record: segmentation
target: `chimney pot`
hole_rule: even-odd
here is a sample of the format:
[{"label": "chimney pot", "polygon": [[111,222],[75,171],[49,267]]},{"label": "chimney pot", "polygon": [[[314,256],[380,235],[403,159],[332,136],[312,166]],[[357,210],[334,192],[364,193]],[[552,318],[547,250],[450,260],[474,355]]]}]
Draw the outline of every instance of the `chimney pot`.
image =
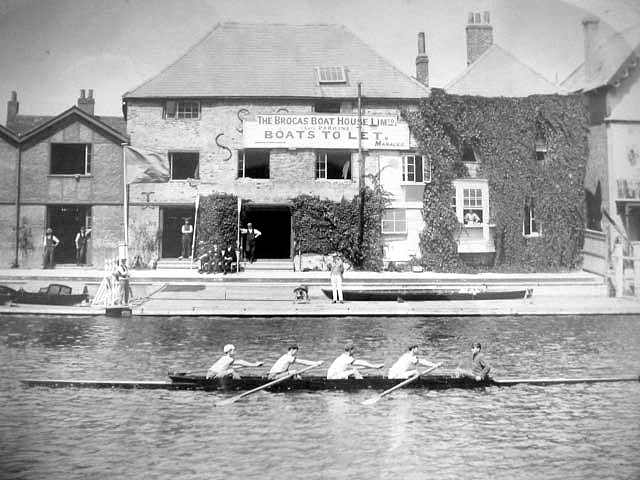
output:
[{"label": "chimney pot", "polygon": [[[466,27],[467,55],[467,65],[471,64],[491,47],[493,43],[493,28],[490,23],[490,17],[489,12],[484,12],[483,16],[477,12],[469,15],[470,22]],[[484,17],[484,23],[482,20]]]},{"label": "chimney pot", "polygon": [[416,57],[416,79],[421,83],[426,86],[428,86],[428,71],[429,61],[428,57],[426,53],[426,37],[424,32],[418,32],[418,53]]},{"label": "chimney pot", "polygon": [[85,89],[81,89],[80,92],[80,98],[83,99],[85,98]]},{"label": "chimney pot", "polygon": [[473,24],[474,22],[474,16],[473,12],[469,12],[468,17],[468,24]]},{"label": "chimney pot", "polygon": [[12,91],[10,95],[10,99],[7,103],[7,107],[6,124],[7,128],[11,128],[12,125],[19,112],[19,103],[17,97],[17,91]]},{"label": "chimney pot", "polygon": [[91,99],[93,98],[93,89],[89,89],[88,92],[88,98]]}]

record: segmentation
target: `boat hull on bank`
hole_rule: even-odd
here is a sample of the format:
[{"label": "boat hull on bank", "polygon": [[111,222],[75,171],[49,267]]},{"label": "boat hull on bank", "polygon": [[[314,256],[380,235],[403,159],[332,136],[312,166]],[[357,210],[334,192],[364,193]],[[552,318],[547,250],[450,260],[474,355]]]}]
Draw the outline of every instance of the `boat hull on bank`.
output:
[{"label": "boat hull on bank", "polygon": [[[384,288],[372,287],[356,288],[343,288],[343,296],[346,301],[425,301],[452,300],[484,300],[517,299],[532,297],[532,289],[516,289],[512,290],[479,288],[416,288]],[[327,298],[332,298],[332,290],[328,288],[321,288]]]}]

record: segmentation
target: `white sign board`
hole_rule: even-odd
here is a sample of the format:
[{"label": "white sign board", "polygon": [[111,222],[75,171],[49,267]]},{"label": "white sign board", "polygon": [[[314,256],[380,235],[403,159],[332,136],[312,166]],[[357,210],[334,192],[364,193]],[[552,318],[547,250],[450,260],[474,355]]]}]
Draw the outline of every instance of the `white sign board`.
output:
[{"label": "white sign board", "polygon": [[[256,115],[256,120],[243,121],[243,148],[301,148],[358,150],[358,116],[337,114],[306,114],[302,115],[284,114],[272,114],[268,115]],[[369,150],[379,149],[384,150],[408,150],[410,137],[408,125],[394,116],[362,116],[362,148]]]}]

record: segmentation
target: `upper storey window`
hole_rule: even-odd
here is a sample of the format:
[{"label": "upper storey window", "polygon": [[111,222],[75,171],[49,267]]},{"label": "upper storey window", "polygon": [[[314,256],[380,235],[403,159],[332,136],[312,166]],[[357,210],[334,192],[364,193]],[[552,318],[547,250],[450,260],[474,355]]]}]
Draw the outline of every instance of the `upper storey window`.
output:
[{"label": "upper storey window", "polygon": [[316,71],[319,83],[323,84],[346,83],[346,74],[344,66],[333,66],[331,67],[316,67]]},{"label": "upper storey window", "polygon": [[164,118],[169,119],[200,119],[200,102],[196,101],[171,100],[167,100],[164,105]]},{"label": "upper storey window", "polygon": [[323,101],[322,102],[318,102],[314,104],[314,112],[319,113],[341,113],[341,102]]},{"label": "upper storey window", "polygon": [[51,145],[51,152],[50,173],[54,175],[89,175],[91,170],[92,144],[79,143],[55,143]]}]

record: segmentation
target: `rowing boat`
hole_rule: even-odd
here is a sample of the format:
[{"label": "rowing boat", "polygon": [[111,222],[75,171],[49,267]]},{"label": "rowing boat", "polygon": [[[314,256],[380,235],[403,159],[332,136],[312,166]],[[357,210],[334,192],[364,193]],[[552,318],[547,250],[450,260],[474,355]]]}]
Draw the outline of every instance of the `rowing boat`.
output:
[{"label": "rowing boat", "polygon": [[[248,376],[237,379],[227,377],[219,379],[207,379],[201,375],[190,375],[185,373],[169,372],[170,381],[94,380],[67,380],[33,379],[22,380],[23,384],[29,386],[43,386],[57,388],[71,387],[80,388],[164,389],[172,390],[237,391],[250,390],[261,386],[270,381],[266,376]],[[543,386],[561,384],[622,382],[640,382],[640,376],[568,378],[515,378],[497,379],[489,378],[479,381],[472,378],[447,375],[427,375],[419,378],[404,388],[439,390],[454,388],[463,389],[473,389],[491,387],[506,387],[518,385],[534,385]],[[329,380],[321,376],[306,376],[300,379],[290,378],[268,389],[270,391],[320,391],[335,390],[348,391],[371,390],[386,390],[398,384],[401,380],[391,379],[381,376],[369,376],[359,379]]]},{"label": "rowing boat", "polygon": [[[445,288],[435,287],[412,287],[408,286],[396,287],[379,287],[375,286],[359,287],[343,287],[343,299],[349,301],[425,301],[448,300],[485,300],[518,299],[532,297],[532,289],[501,289],[489,288],[484,286],[478,287]],[[332,288],[320,288],[327,298],[332,298]]]}]

